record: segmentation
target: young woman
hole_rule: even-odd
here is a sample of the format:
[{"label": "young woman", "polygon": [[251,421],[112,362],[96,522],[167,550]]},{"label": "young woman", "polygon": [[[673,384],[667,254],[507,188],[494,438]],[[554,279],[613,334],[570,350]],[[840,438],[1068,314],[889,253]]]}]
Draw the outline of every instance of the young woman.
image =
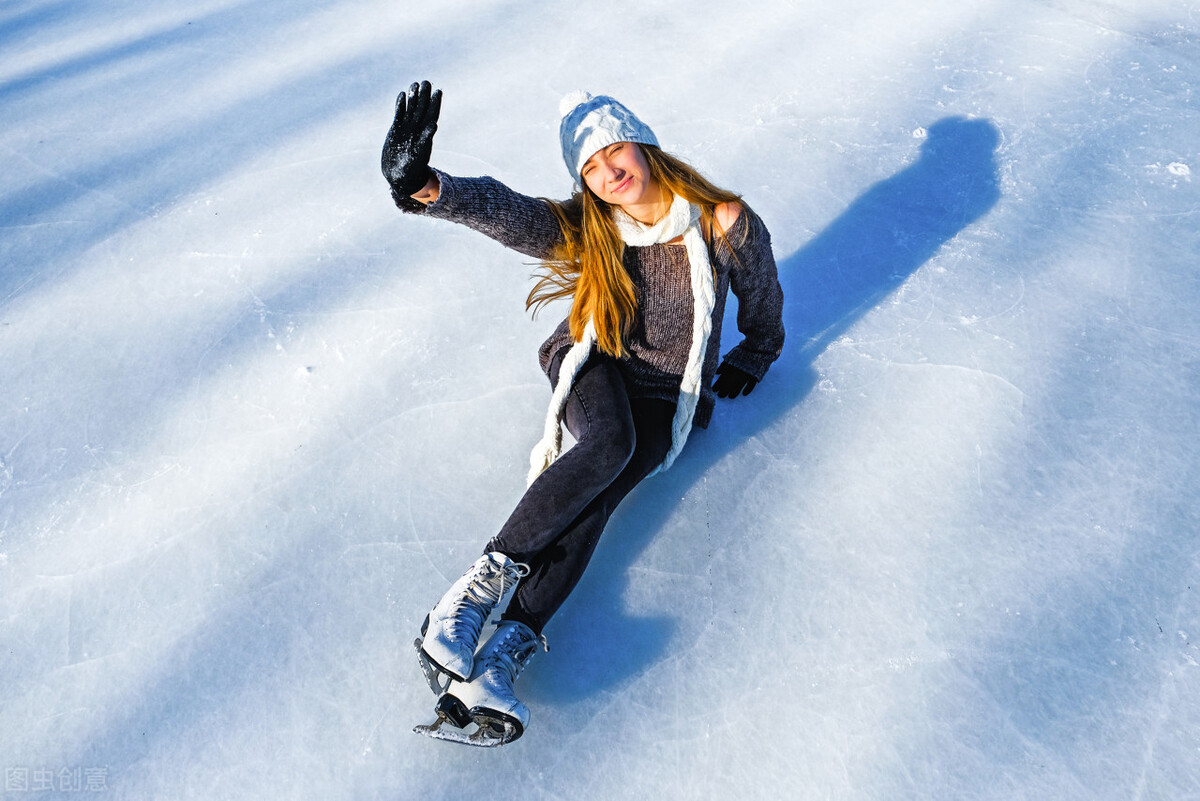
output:
[{"label": "young woman", "polygon": [[[561,102],[560,138],[564,162],[578,189],[563,203],[521,195],[493,179],[453,177],[428,166],[442,97],[426,81],[398,97],[395,119],[383,149],[382,168],[400,209],[461,223],[543,263],[546,271],[529,295],[528,307],[570,298],[570,313],[540,349],[540,362],[554,387],[543,438],[532,454],[528,489],[483,554],[430,612],[416,645],[427,679],[438,697],[436,723],[418,731],[482,745],[503,744],[519,737],[528,723],[530,710],[515,697],[513,682],[535,653],[545,625],[576,585],[613,510],[638,482],[673,463],[693,426],[707,427],[716,396],[748,394],[782,351],[782,295],[768,233],[761,220],[736,195],[712,185],[689,166],[662,151],[653,132],[625,106],[608,96],[570,95]],[[738,297],[738,327],[745,338],[719,361],[720,333],[728,289]],[[478,643],[489,615],[508,599],[500,621],[481,648]],[[560,456],[562,422],[577,442]],[[446,721],[461,729],[478,726],[472,735],[438,729]]]}]

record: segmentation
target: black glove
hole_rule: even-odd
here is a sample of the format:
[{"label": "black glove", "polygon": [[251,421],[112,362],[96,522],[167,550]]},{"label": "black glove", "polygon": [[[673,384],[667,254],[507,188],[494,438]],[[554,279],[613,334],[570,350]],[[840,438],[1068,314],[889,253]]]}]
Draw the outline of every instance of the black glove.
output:
[{"label": "black glove", "polygon": [[427,80],[419,84],[413,83],[407,94],[400,94],[397,100],[395,118],[384,145],[381,160],[382,171],[391,188],[392,195],[397,204],[407,206],[413,202],[410,196],[423,188],[429,179],[429,165],[433,136],[436,131],[442,95],[440,90],[434,91]]},{"label": "black glove", "polygon": [[726,363],[721,364],[716,371],[717,377],[712,386],[715,393],[722,398],[732,398],[742,395],[749,395],[759,381],[749,374],[738,368]]}]

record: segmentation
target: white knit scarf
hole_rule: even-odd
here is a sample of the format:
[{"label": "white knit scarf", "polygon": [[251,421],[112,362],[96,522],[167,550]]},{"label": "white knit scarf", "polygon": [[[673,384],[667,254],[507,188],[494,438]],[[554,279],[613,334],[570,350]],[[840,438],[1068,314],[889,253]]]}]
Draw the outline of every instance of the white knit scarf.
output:
[{"label": "white knit scarf", "polygon": [[[692,340],[687,363],[682,378],[672,433],[672,446],[655,473],[668,469],[682,449],[690,431],[695,410],[701,391],[701,381],[706,349],[711,330],[711,317],[715,302],[713,275],[706,242],[701,231],[699,207],[676,195],[666,216],[652,226],[642,224],[614,206],[614,221],[625,244],[629,246],[642,247],[668,242],[682,235],[689,264],[694,307]],[[597,340],[593,322],[588,320],[581,339],[572,345],[562,362],[545,421],[544,436],[531,453],[527,483],[531,484],[561,453],[562,419],[569,393],[578,372],[589,356]]]}]

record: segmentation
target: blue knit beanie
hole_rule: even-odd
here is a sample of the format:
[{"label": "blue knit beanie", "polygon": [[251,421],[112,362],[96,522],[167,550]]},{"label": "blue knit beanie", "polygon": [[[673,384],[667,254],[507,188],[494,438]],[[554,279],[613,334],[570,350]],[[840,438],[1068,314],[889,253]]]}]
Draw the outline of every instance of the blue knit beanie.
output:
[{"label": "blue knit beanie", "polygon": [[559,108],[562,119],[560,125],[560,139],[564,161],[575,182],[581,181],[581,170],[588,159],[599,150],[617,142],[632,142],[658,146],[658,141],[651,129],[615,98],[603,95],[594,97],[586,92],[572,92],[562,99]]}]

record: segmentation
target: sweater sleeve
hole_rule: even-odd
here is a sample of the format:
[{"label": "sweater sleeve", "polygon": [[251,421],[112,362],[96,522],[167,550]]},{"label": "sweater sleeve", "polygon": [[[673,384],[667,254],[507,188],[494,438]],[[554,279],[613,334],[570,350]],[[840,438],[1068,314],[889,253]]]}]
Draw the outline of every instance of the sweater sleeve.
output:
[{"label": "sweater sleeve", "polygon": [[539,260],[549,258],[554,247],[562,241],[562,231],[547,201],[518,193],[491,177],[464,178],[452,176],[434,169],[440,183],[438,199],[424,207],[418,203],[400,205],[402,210],[463,224],[516,251]]},{"label": "sweater sleeve", "polygon": [[733,225],[728,235],[735,258],[731,259],[730,286],[738,300],[737,325],[743,340],[725,355],[726,362],[761,380],[770,366],[781,355],[784,339],[784,330],[782,318],[783,295],[771,246],[770,235],[764,223],[754,212],[746,208],[739,219],[743,226]]}]

